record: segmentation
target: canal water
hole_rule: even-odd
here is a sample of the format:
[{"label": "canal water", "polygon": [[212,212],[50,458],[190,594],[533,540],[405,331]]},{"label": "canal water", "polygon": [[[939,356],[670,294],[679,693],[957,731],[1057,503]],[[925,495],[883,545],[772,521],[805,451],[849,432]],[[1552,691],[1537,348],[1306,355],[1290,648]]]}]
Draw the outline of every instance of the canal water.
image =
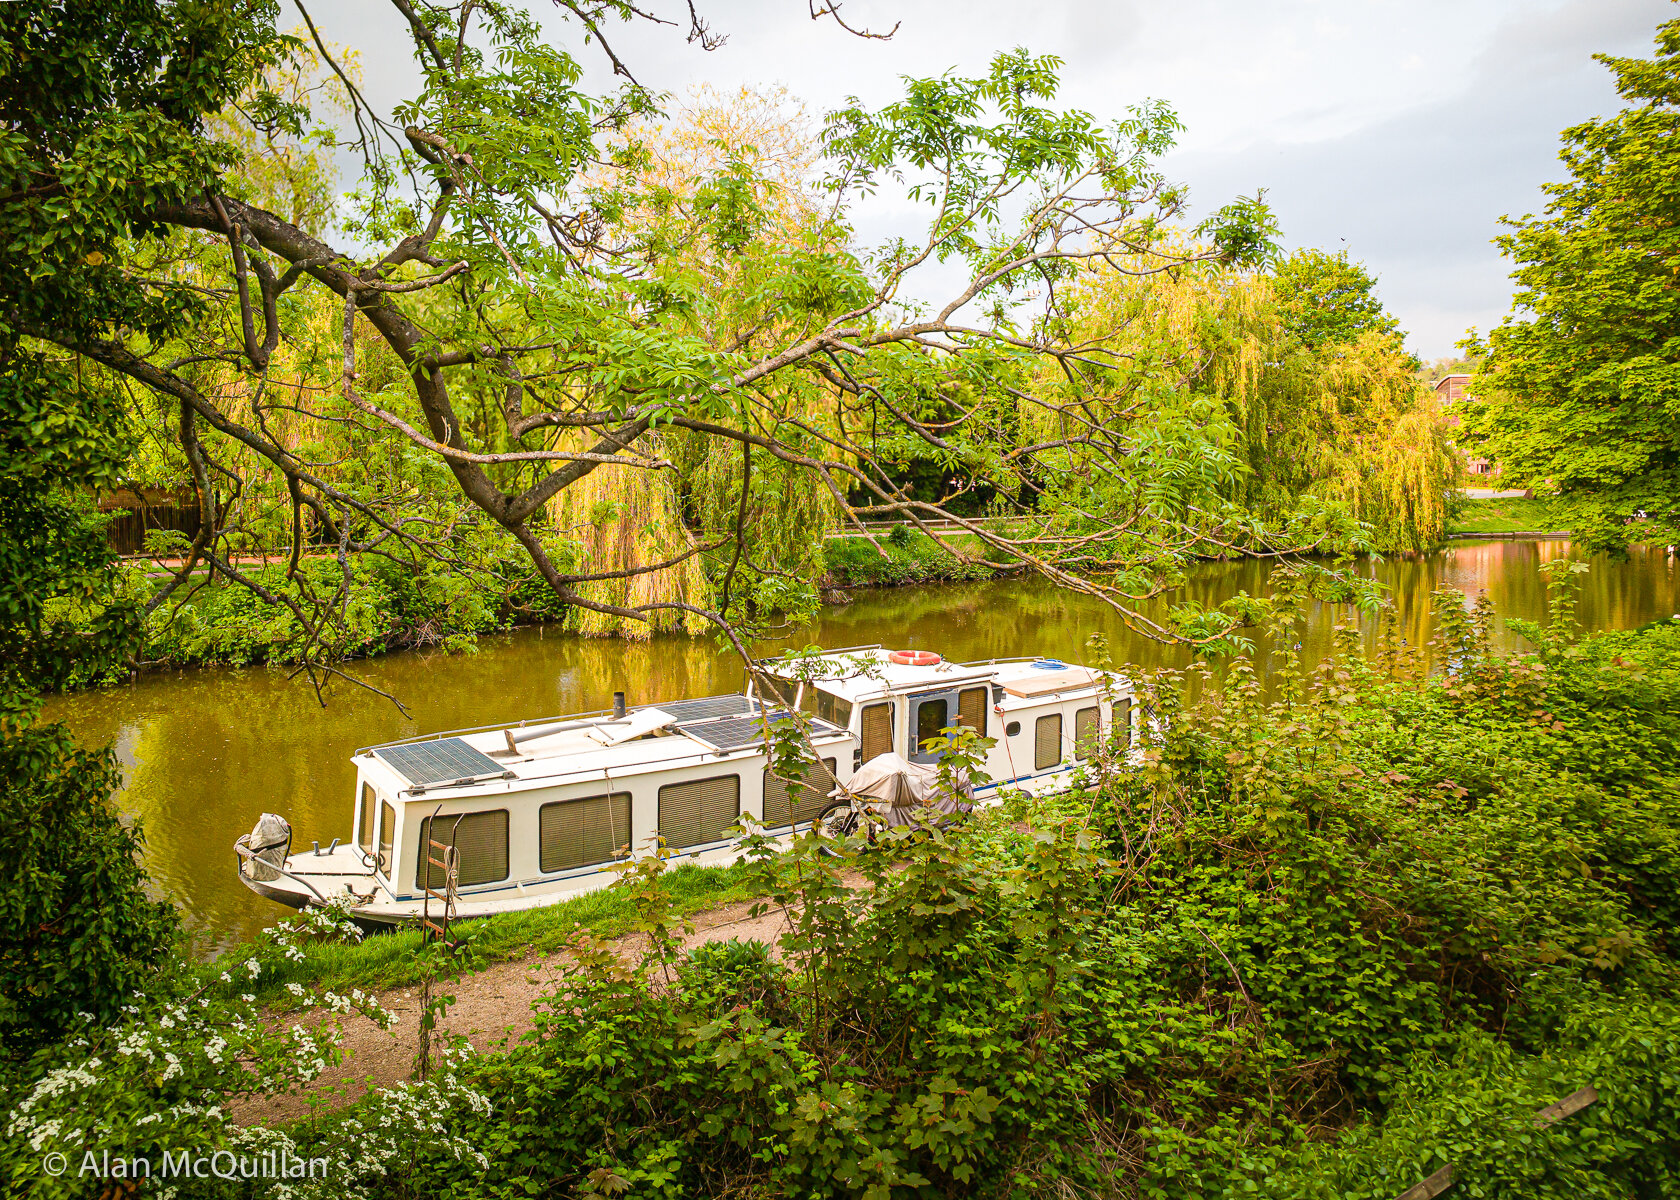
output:
[{"label": "canal water", "polygon": [[[706,639],[666,637],[643,643],[578,638],[531,628],[482,641],[476,655],[409,652],[350,665],[355,674],[406,703],[408,718],[380,695],[338,683],[321,706],[307,682],[270,669],[205,669],[150,675],[131,685],[55,698],[47,705],[46,718],[64,721],[86,745],[113,743],[125,770],[117,804],[144,828],[148,871],[160,892],[179,905],[202,953],[237,944],[285,912],[250,893],[236,880],[232,842],[268,810],[293,822],[295,847],[349,836],[353,799],[352,753],[360,746],[415,734],[604,708],[618,689],[638,704],[736,690],[743,679],[738,660]],[[1106,634],[1116,661],[1147,668],[1187,663],[1188,653],[1140,638],[1101,602],[1025,578],[860,593],[790,636],[789,643],[834,648],[868,644],[927,649],[961,660],[1041,654],[1079,662],[1092,632]],[[1522,639],[1504,628],[1506,618],[1546,619],[1542,562],[1572,553],[1566,541],[1462,542],[1426,555],[1397,556],[1361,567],[1393,591],[1404,637],[1420,645],[1430,636],[1430,592],[1444,585],[1489,597],[1499,617],[1499,644],[1519,648]],[[1594,559],[1584,581],[1578,616],[1588,629],[1629,629],[1680,611],[1680,565],[1661,547],[1635,547],[1627,563]],[[1264,593],[1269,565],[1246,560],[1197,566],[1184,590],[1151,606],[1156,615],[1187,598],[1213,605],[1241,591]],[[1347,609],[1321,606],[1308,615],[1301,645],[1309,663],[1327,651],[1334,626],[1353,618]]]}]

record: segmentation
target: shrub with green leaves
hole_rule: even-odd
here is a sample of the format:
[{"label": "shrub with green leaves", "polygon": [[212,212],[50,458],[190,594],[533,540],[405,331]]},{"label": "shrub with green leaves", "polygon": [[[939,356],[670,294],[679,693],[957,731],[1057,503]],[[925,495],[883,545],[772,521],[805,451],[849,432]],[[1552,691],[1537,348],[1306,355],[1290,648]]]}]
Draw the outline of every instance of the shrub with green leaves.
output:
[{"label": "shrub with green leaves", "polygon": [[896,525],[879,544],[879,549],[867,539],[853,537],[829,539],[825,545],[826,566],[834,579],[843,586],[897,586],[920,583],[985,579],[997,574],[994,569],[981,563],[960,558],[933,538],[906,525]]},{"label": "shrub with green leaves", "polygon": [[122,822],[108,802],[120,779],[112,753],[78,749],[62,725],[19,727],[0,722],[0,840],[0,872],[7,883],[0,890],[0,1061],[26,1054],[63,1036],[63,1031],[85,1014],[110,1021],[150,986],[153,975],[174,949],[179,920],[173,907],[146,896],[139,861],[140,833]]}]

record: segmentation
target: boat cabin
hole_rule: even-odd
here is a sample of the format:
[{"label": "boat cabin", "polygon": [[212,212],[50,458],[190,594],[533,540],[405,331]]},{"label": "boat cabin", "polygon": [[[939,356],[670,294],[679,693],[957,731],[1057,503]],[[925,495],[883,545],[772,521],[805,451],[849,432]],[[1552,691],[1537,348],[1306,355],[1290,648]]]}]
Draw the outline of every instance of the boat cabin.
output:
[{"label": "boat cabin", "polygon": [[[431,736],[365,748],[357,752],[358,794],[354,840],[378,884],[398,905],[418,899],[426,882],[428,841],[454,842],[459,854],[458,892],[464,901],[541,892],[566,893],[597,881],[602,866],[660,834],[678,861],[731,861],[734,839],[726,832],[747,813],[773,833],[813,820],[838,780],[850,775],[856,741],[845,729],[819,719],[811,722],[811,737],[822,763],[795,793],[767,770],[764,723],[788,719],[786,714],[738,694],[637,707],[612,713]],[[441,871],[432,865],[433,888],[442,887]]]},{"label": "boat cabin", "polygon": [[888,751],[917,763],[934,763],[939,755],[927,744],[947,727],[966,726],[996,741],[984,764],[989,781],[976,781],[978,797],[1009,785],[1040,787],[1087,760],[1100,744],[1119,730],[1129,746],[1137,739],[1133,685],[1122,676],[1044,658],[1022,658],[957,664],[925,651],[886,651],[877,645],[824,653],[819,661],[835,666],[834,676],[820,675],[805,683],[788,677],[774,684],[777,704],[795,705],[814,718],[847,731],[856,739],[853,769]]}]

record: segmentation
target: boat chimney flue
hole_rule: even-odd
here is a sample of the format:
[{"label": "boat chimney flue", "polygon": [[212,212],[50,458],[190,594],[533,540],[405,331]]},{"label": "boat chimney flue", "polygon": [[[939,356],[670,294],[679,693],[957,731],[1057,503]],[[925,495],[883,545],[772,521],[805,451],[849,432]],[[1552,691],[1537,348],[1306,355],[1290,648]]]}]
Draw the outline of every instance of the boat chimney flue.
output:
[{"label": "boat chimney flue", "polygon": [[613,715],[614,719],[623,719],[626,714],[626,699],[624,691],[615,691],[613,694]]}]

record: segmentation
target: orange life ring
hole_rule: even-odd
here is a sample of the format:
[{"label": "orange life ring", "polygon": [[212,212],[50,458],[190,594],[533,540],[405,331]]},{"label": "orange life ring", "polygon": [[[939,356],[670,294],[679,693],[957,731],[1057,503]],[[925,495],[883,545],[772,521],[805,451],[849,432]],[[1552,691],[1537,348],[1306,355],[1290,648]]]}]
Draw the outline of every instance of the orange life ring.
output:
[{"label": "orange life ring", "polygon": [[919,650],[891,651],[888,656],[889,662],[899,665],[920,666],[924,667],[937,665],[942,662],[942,657],[938,654],[932,652]]}]

